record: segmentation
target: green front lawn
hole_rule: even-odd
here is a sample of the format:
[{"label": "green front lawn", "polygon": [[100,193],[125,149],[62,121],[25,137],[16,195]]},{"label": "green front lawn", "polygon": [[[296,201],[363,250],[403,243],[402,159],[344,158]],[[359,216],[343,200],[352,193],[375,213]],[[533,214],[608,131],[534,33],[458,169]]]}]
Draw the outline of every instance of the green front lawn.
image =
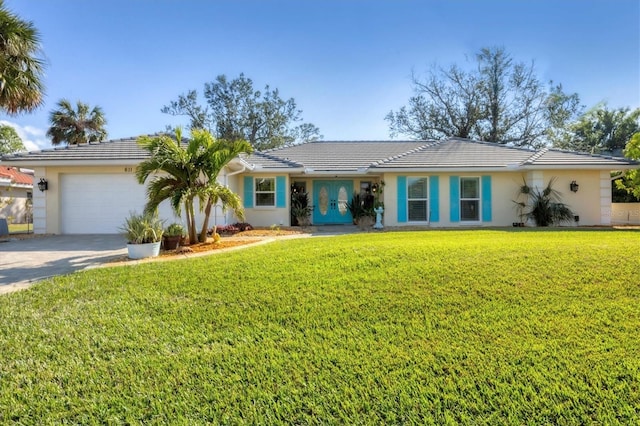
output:
[{"label": "green front lawn", "polygon": [[8,224],[9,232],[10,233],[22,233],[33,232],[33,224],[29,223],[31,224]]},{"label": "green front lawn", "polygon": [[277,423],[400,424],[633,424],[640,416],[640,231],[483,231],[475,230],[383,233],[283,241],[244,250],[183,261],[161,262],[88,271],[44,282],[30,290],[0,297],[0,423],[176,423],[272,424]]}]

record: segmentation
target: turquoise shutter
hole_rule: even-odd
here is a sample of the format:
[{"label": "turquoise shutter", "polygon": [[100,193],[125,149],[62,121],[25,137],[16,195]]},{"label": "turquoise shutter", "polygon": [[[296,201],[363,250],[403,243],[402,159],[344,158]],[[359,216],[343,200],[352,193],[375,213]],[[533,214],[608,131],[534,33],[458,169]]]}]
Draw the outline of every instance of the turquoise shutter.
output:
[{"label": "turquoise shutter", "polygon": [[481,187],[482,195],[481,193],[482,213],[482,222],[488,222],[492,221],[492,209],[491,202],[492,198],[491,189],[491,176],[487,175],[481,177]]},{"label": "turquoise shutter", "polygon": [[244,193],[243,191],[244,197],[244,208],[253,208],[253,196],[254,192],[253,189],[253,185],[254,181],[252,176],[245,176],[244,179]]},{"label": "turquoise shutter", "polygon": [[439,176],[431,176],[429,179],[429,198],[430,220],[432,222],[439,222]]},{"label": "turquoise shutter", "polygon": [[286,176],[276,176],[276,207],[281,208],[286,208]]},{"label": "turquoise shutter", "polygon": [[398,218],[397,217],[398,223],[407,222],[407,193],[406,176],[397,176],[397,204]]},{"label": "turquoise shutter", "polygon": [[450,176],[450,221],[453,223],[459,222],[460,218],[460,201],[459,203],[460,195],[460,184],[458,176]]}]

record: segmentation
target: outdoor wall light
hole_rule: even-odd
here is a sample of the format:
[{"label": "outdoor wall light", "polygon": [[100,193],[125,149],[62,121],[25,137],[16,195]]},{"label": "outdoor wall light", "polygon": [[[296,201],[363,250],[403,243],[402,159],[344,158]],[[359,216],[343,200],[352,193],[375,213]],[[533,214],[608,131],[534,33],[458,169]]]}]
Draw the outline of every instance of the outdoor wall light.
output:
[{"label": "outdoor wall light", "polygon": [[47,190],[48,190],[48,182],[46,179],[42,178],[40,178],[40,180],[37,185],[40,191],[43,192]]},{"label": "outdoor wall light", "polygon": [[570,190],[575,193],[576,192],[577,192],[579,188],[579,185],[575,180],[570,183]]},{"label": "outdoor wall light", "polygon": [[377,192],[378,188],[378,184],[373,184],[371,188],[371,191],[375,194]]}]

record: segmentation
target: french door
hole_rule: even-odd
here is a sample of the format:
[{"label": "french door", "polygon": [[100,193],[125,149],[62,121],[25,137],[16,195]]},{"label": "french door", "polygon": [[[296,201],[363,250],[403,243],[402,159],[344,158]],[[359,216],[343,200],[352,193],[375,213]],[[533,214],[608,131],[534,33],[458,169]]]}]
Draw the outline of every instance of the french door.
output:
[{"label": "french door", "polygon": [[351,198],[353,193],[353,181],[338,181],[318,180],[313,182],[313,202],[314,206],[313,217],[313,224],[351,224],[353,220],[347,205]]}]

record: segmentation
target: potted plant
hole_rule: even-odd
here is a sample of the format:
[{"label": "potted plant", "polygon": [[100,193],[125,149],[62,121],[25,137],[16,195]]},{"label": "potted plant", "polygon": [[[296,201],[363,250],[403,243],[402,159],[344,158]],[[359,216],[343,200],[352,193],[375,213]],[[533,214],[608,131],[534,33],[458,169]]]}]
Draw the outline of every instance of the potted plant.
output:
[{"label": "potted plant", "polygon": [[139,214],[132,212],[129,217],[125,220],[125,224],[121,228],[125,233],[127,240],[128,257],[132,259],[138,259],[158,256],[163,234],[164,222],[158,218],[157,212],[151,214],[147,213],[143,214]]},{"label": "potted plant", "polygon": [[297,222],[298,226],[305,227],[310,225],[310,216],[313,210],[313,208],[309,204],[309,200],[307,192],[296,193],[295,197],[292,197],[291,213]]},{"label": "potted plant", "polygon": [[184,227],[180,224],[176,223],[172,223],[164,230],[163,237],[163,248],[166,250],[175,250],[180,243],[185,233]]},{"label": "potted plant", "polygon": [[370,204],[366,202],[365,198],[356,193],[352,197],[351,201],[347,203],[347,207],[351,214],[353,219],[353,223],[363,229],[369,228],[373,225],[374,221],[375,214],[373,210],[373,205],[367,205]]}]

